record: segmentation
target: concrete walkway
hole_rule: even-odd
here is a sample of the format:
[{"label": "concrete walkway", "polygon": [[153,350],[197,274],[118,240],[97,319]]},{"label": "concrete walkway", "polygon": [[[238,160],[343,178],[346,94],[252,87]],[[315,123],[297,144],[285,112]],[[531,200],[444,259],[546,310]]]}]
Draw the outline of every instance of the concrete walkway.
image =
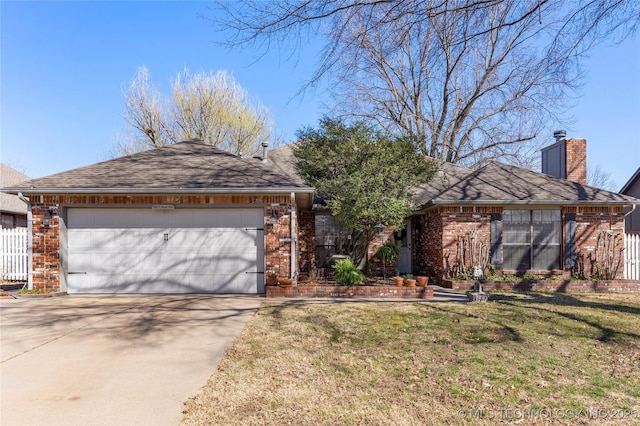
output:
[{"label": "concrete walkway", "polygon": [[174,425],[179,422],[184,402],[204,386],[225,352],[264,299],[256,296],[146,295],[142,296],[71,296],[63,298],[42,300],[0,299],[0,425]]}]

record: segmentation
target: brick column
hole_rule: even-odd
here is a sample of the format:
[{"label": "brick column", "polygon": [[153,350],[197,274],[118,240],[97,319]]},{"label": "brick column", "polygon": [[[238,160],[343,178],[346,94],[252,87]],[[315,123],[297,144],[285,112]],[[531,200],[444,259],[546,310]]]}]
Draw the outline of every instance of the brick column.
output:
[{"label": "brick column", "polygon": [[57,205],[32,204],[33,230],[32,229],[33,243],[33,289],[45,292],[55,292],[61,290],[60,271],[60,228],[59,217],[55,214],[50,220],[50,224],[45,226],[44,222],[45,214],[50,208],[57,210]]}]

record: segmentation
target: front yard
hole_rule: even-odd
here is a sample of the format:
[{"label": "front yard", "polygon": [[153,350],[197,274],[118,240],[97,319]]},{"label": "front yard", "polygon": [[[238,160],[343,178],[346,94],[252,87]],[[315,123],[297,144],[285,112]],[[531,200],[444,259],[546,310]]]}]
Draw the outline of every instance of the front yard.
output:
[{"label": "front yard", "polygon": [[265,303],[246,327],[200,394],[185,405],[184,424],[489,424],[497,422],[533,422],[638,424],[640,417],[640,294],[593,294],[503,293],[493,295],[491,302],[484,304],[367,302]]}]

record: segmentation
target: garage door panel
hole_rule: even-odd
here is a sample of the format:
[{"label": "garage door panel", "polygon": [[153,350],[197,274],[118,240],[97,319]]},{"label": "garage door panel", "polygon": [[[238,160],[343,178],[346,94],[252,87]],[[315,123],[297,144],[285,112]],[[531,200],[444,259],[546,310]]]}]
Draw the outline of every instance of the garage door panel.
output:
[{"label": "garage door panel", "polygon": [[68,210],[67,221],[68,235],[68,271],[81,273],[67,275],[68,292],[111,293],[254,293],[264,291],[263,274],[256,274],[263,269],[263,230],[263,209],[205,209],[156,211],[149,209],[87,209],[73,208]]},{"label": "garage door panel", "polygon": [[214,280],[214,287],[216,288],[216,292],[223,293],[239,293],[238,286],[236,282],[236,274],[231,273],[227,274],[221,272],[215,275]]},{"label": "garage door panel", "polygon": [[[137,253],[127,252],[120,252],[113,254],[110,256],[112,260],[110,265],[113,271],[120,274],[129,272],[136,269],[140,263],[140,254],[136,252]],[[94,268],[98,269],[100,260],[96,259],[94,266]]]},{"label": "garage door panel", "polygon": [[189,253],[180,254],[178,253],[163,253],[159,256],[161,257],[160,265],[162,265],[161,270],[167,273],[183,273],[188,272],[194,267],[193,260],[193,256]]},{"label": "garage door panel", "polygon": [[84,272],[88,270],[92,270],[94,267],[94,263],[92,260],[94,255],[86,253],[77,253],[69,258],[68,267],[69,271],[78,272]]},{"label": "garage door panel", "polygon": [[74,247],[80,248],[87,247],[92,247],[93,235],[91,230],[86,230],[82,229],[82,230],[75,229],[73,230],[69,230],[69,236],[73,235],[73,238],[70,238],[69,248],[71,248],[71,241],[73,241]]},{"label": "garage door panel", "polygon": [[174,247],[178,249],[182,247],[187,247],[191,249],[196,249],[202,247],[206,247],[210,246],[213,240],[207,228],[187,229],[183,228],[181,229],[172,229],[169,233],[168,241],[167,242],[170,247]]},{"label": "garage door panel", "polygon": [[254,230],[242,230],[236,233],[234,237],[235,244],[233,245],[236,247],[251,247],[257,245],[257,232],[254,228]]},{"label": "garage door panel", "polygon": [[234,229],[226,228],[222,228],[213,230],[211,236],[211,242],[214,247],[232,247],[236,244],[236,240],[239,236],[239,231]]}]

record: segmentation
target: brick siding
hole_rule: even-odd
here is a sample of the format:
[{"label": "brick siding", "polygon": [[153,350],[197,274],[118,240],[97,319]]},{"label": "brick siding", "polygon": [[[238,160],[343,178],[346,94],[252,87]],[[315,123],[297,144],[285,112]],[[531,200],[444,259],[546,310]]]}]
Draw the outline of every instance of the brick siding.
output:
[{"label": "brick siding", "polygon": [[315,268],[315,213],[308,211],[298,213],[298,222],[298,265],[301,277],[309,277]]},{"label": "brick siding", "polygon": [[[616,249],[618,251],[624,247],[623,235],[624,233],[624,214],[621,207],[568,207],[563,209],[563,219],[566,213],[575,213],[576,217],[576,253],[579,259],[584,265],[584,270],[585,274],[592,274],[594,271],[594,265],[597,245],[599,235],[604,232],[608,232],[620,235]],[[623,269],[622,266],[618,272],[617,278],[623,278]]]},{"label": "brick siding", "polygon": [[[393,231],[389,230],[375,235],[373,240],[368,247],[368,261],[369,273],[374,276],[383,276],[383,262],[377,255],[378,251],[382,245],[389,241],[394,241]],[[394,263],[384,265],[388,277],[394,271],[396,266]]]},{"label": "brick siding", "polygon": [[[485,281],[483,284],[483,291],[504,290],[539,290],[559,292],[569,292],[573,291],[582,292],[636,292],[640,291],[640,281],[628,280],[538,280],[533,284],[527,281]],[[466,280],[446,280],[442,283],[444,287],[460,291],[471,290],[474,286],[474,282]]]},{"label": "brick siding", "polygon": [[430,277],[431,282],[438,282],[440,277],[444,275],[443,252],[443,220],[439,209],[433,209],[425,214],[417,216],[415,224],[419,224],[420,231],[414,240],[413,246],[414,254],[414,268],[419,275],[426,275]]},{"label": "brick siding", "polygon": [[586,139],[569,139],[565,141],[566,155],[565,167],[566,173],[566,179],[583,185],[587,185],[586,166]]},{"label": "brick siding", "polygon": [[[504,209],[500,206],[446,206],[432,209],[414,219],[421,229],[420,235],[416,235],[414,242],[414,268],[418,274],[429,276],[433,283],[439,283],[448,276],[458,261],[458,238],[474,230],[477,238],[490,247],[490,225],[491,213],[501,213]],[[584,260],[586,274],[592,273],[592,261],[595,257],[598,235],[604,232],[623,234],[624,224],[624,215],[622,208],[601,206],[597,207],[580,206],[562,208],[562,220],[564,225],[567,213],[576,213],[576,254]],[[562,237],[561,264],[564,264],[564,235]],[[523,271],[529,273],[548,273],[548,271]],[[622,278],[622,268],[619,269],[617,278]],[[620,237],[618,249],[622,247],[623,241]]]}]

